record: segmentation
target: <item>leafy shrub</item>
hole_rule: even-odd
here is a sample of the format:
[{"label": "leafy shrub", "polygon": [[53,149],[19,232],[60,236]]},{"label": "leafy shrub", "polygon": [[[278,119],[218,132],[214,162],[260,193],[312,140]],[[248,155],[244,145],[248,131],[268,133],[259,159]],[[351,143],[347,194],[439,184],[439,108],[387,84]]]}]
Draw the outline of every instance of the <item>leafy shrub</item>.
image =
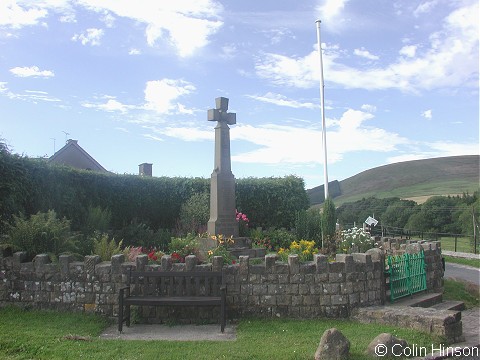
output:
[{"label": "leafy shrub", "polygon": [[90,233],[88,234],[95,232],[93,231],[108,232],[112,216],[112,212],[108,209],[104,209],[99,206],[94,207],[90,206],[87,211],[87,214],[85,222],[85,232]]},{"label": "leafy shrub", "polygon": [[30,258],[38,254],[46,253],[58,255],[65,252],[77,252],[77,238],[72,233],[70,227],[70,221],[65,218],[59,220],[54,210],[49,210],[47,213],[39,212],[27,219],[23,215],[19,216],[13,216],[13,225],[9,225],[7,240],[6,241],[16,250],[26,251]]},{"label": "leafy shrub", "polygon": [[344,253],[364,252],[374,247],[374,240],[368,232],[361,228],[353,227],[353,228],[346,230],[341,231],[339,239],[338,249]]},{"label": "leafy shrub", "polygon": [[297,240],[296,236],[288,230],[282,229],[275,229],[267,232],[265,238],[265,243],[267,240],[270,245],[272,250],[278,250],[281,248],[288,248],[293,241]]},{"label": "leafy shrub", "polygon": [[297,212],[295,222],[295,233],[298,239],[309,239],[314,240],[317,244],[321,243],[322,236],[321,219],[321,215],[319,211],[315,209],[311,209],[307,210],[302,210]]},{"label": "leafy shrub", "polygon": [[184,262],[186,256],[190,255],[194,255],[198,254],[199,246],[199,240],[195,235],[191,234],[187,234],[187,236],[182,238],[172,238],[172,239],[169,245],[169,249],[171,253],[173,262]]},{"label": "leafy shrub", "polygon": [[282,261],[288,261],[288,256],[293,254],[297,254],[299,256],[299,260],[303,262],[308,261],[313,261],[313,255],[318,253],[318,249],[315,248],[315,241],[301,240],[299,242],[293,241],[287,249],[281,248],[279,249],[278,254]]},{"label": "leafy shrub", "polygon": [[182,205],[180,209],[180,214],[178,228],[179,234],[196,233],[202,233],[206,228],[207,223],[209,219],[209,194],[205,192],[201,193],[195,193],[184,203]]},{"label": "leafy shrub", "polygon": [[152,230],[149,226],[144,223],[139,223],[135,221],[115,233],[118,238],[122,238],[125,246],[142,247],[146,248],[155,247],[161,249],[162,251],[166,251],[172,235],[171,231],[164,229],[159,229],[156,231]]},{"label": "leafy shrub", "polygon": [[117,244],[114,238],[110,239],[107,233],[95,232],[92,237],[93,239],[93,255],[99,255],[102,261],[109,261],[113,255],[120,254],[122,253],[121,247],[122,245],[122,240]]},{"label": "leafy shrub", "polygon": [[225,246],[220,245],[210,250],[208,250],[207,255],[207,262],[212,263],[213,261],[213,257],[217,256],[221,256],[223,258],[224,264],[230,264],[235,263],[235,258],[233,257]]}]

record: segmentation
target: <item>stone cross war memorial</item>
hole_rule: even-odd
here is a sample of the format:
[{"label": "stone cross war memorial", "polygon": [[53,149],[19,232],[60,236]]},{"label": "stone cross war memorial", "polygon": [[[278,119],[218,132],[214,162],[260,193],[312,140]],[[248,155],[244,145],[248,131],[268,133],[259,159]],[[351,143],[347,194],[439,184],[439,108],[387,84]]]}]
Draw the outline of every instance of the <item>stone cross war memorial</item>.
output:
[{"label": "stone cross war memorial", "polygon": [[236,218],[235,183],[235,178],[231,169],[230,138],[230,132],[229,125],[236,125],[236,114],[227,112],[229,99],[223,97],[215,98],[216,108],[208,110],[208,121],[216,121],[215,134],[215,146],[214,169],[211,175],[210,194],[210,218],[207,226],[207,230],[210,235],[223,235],[228,237],[233,236],[234,238],[239,236],[239,227]]}]

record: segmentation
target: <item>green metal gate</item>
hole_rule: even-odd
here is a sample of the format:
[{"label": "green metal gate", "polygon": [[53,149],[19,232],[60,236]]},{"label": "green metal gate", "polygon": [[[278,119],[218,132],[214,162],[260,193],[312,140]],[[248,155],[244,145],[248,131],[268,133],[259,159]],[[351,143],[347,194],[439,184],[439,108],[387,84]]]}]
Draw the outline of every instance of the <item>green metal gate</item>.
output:
[{"label": "green metal gate", "polygon": [[426,269],[423,250],[416,254],[405,254],[397,256],[389,256],[387,263],[389,268],[385,271],[389,277],[390,296],[390,300],[392,303],[396,299],[416,293],[421,291],[426,290]]}]

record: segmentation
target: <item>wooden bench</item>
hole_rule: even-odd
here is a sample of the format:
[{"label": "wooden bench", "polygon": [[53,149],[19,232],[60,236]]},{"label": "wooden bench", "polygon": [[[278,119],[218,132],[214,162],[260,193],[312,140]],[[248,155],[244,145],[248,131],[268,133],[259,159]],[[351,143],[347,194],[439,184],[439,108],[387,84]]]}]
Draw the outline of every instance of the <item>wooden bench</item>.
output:
[{"label": "wooden bench", "polygon": [[121,332],[123,327],[123,322],[130,326],[130,305],[145,306],[220,306],[220,314],[221,332],[224,332],[226,321],[226,286],[225,286],[222,272],[202,271],[177,272],[170,271],[166,272],[158,271],[129,271],[129,285],[120,289],[119,296],[118,331]]}]

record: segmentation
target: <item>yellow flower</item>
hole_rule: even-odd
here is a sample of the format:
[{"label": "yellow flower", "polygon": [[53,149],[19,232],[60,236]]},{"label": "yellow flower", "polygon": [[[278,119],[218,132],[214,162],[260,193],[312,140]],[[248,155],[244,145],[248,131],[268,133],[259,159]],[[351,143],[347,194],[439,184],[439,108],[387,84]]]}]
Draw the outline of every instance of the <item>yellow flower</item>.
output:
[{"label": "yellow flower", "polygon": [[211,250],[209,250],[208,253],[209,256],[213,255],[213,251]]}]

